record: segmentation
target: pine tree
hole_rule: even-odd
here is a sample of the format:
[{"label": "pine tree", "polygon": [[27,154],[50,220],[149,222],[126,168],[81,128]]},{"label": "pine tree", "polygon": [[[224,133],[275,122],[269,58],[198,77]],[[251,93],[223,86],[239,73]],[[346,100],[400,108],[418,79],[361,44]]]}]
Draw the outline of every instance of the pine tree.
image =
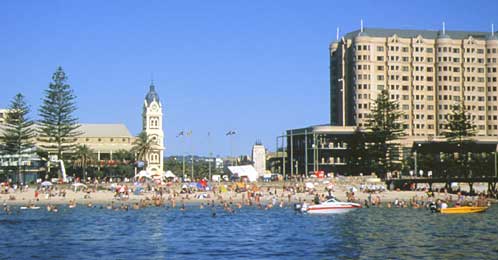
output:
[{"label": "pine tree", "polygon": [[469,166],[467,153],[465,151],[465,147],[469,144],[473,143],[472,137],[476,134],[475,126],[470,119],[470,117],[467,113],[463,100],[460,104],[456,104],[452,106],[452,113],[449,118],[446,124],[446,130],[442,134],[447,138],[448,142],[457,145],[458,161],[459,166],[460,175],[465,175],[465,173],[469,173]]},{"label": "pine tree", "polygon": [[55,152],[60,160],[62,160],[62,153],[74,150],[76,138],[81,134],[78,130],[79,126],[78,119],[72,114],[76,111],[75,98],[73,91],[67,81],[67,76],[61,67],[58,67],[52,78],[53,81],[45,92],[46,95],[39,110],[39,114],[41,118],[39,130],[39,140],[43,142],[41,146],[51,152]]},{"label": "pine tree", "polygon": [[456,104],[452,106],[452,114],[446,124],[446,128],[447,130],[442,133],[447,139],[450,142],[459,143],[457,144],[462,144],[467,141],[471,141],[470,137],[475,136],[476,132],[475,127],[467,114],[464,103],[462,101],[460,104]]},{"label": "pine tree", "polygon": [[368,116],[367,125],[367,133],[369,142],[371,142],[368,148],[372,166],[379,177],[384,178],[387,172],[390,172],[401,169],[401,164],[399,160],[399,145],[395,141],[404,135],[404,130],[401,121],[403,114],[399,109],[399,105],[398,102],[389,99],[388,90],[382,90],[374,101],[373,108]]},{"label": "pine tree", "polygon": [[33,121],[28,118],[28,115],[30,111],[29,107],[26,103],[23,95],[19,93],[13,99],[7,113],[4,132],[2,138],[3,144],[3,150],[5,154],[13,155],[18,157],[17,169],[18,179],[19,182],[23,182],[20,165],[22,155],[28,153],[27,149],[33,148],[32,138],[34,137]]}]

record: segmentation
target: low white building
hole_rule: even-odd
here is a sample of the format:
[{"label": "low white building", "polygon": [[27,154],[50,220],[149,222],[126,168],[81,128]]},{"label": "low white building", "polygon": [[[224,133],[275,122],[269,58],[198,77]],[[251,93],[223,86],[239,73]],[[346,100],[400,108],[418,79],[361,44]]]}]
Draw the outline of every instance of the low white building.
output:
[{"label": "low white building", "polygon": [[246,177],[248,181],[253,182],[258,180],[259,175],[255,169],[252,165],[243,165],[241,166],[229,166],[228,168],[233,176],[236,176],[242,179]]}]

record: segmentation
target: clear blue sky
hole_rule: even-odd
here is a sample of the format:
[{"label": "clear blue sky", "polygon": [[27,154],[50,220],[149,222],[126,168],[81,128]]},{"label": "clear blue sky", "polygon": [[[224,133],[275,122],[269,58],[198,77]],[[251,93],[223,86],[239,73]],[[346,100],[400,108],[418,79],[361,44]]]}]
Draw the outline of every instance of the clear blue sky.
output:
[{"label": "clear blue sky", "polygon": [[[166,138],[167,155],[182,153],[189,150],[175,136],[182,129],[193,131],[192,144],[195,154],[206,154],[211,150],[215,154],[226,155],[230,153],[229,139],[224,134],[231,129],[238,131],[234,141],[234,153],[249,154],[253,142],[259,138],[271,151],[275,149],[275,137],[287,129],[329,123],[329,71],[328,45],[335,37],[337,25],[345,33],[359,28],[361,17],[368,27],[440,30],[442,21],[446,21],[446,30],[468,30],[489,31],[492,23],[497,23],[498,2],[492,1],[241,1],[234,0],[220,1],[31,1],[8,0],[0,2],[0,107],[6,107],[17,92],[25,94],[34,112],[38,109],[43,94],[56,67],[61,65],[69,76],[77,98],[78,109],[77,115],[82,123],[125,123],[133,134],[139,133],[141,126],[141,109],[152,75],[165,109],[164,126]],[[207,141],[207,132],[211,132],[211,149]]]}]

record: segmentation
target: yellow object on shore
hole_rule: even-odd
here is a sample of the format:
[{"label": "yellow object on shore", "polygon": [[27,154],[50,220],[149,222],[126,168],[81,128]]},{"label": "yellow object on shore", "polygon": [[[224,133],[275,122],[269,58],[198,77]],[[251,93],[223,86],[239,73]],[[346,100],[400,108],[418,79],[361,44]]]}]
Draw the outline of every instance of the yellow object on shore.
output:
[{"label": "yellow object on shore", "polygon": [[489,208],[487,207],[467,206],[461,206],[463,207],[459,207],[445,208],[440,211],[443,214],[457,214],[476,213],[480,213],[485,211]]}]

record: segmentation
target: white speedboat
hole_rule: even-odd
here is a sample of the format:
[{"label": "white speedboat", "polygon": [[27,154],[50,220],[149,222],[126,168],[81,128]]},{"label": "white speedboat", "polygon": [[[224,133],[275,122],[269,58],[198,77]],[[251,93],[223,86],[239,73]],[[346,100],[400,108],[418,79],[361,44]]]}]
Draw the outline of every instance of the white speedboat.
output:
[{"label": "white speedboat", "polygon": [[349,202],[342,202],[337,199],[338,198],[333,197],[322,203],[315,205],[307,206],[309,205],[303,205],[302,207],[302,211],[307,213],[310,214],[332,214],[345,213],[358,208],[361,208],[361,204]]}]

